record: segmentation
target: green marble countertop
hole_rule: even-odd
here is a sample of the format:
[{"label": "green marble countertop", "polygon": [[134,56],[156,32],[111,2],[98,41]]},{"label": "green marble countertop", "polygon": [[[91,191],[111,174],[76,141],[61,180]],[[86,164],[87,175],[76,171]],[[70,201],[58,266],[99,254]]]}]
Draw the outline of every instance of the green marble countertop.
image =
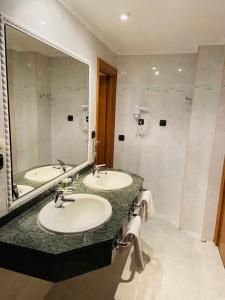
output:
[{"label": "green marble countertop", "polygon": [[81,175],[77,184],[75,193],[84,193],[95,194],[104,197],[111,203],[113,211],[112,216],[107,223],[106,223],[99,228],[92,231],[76,234],[72,234],[68,235],[51,233],[42,229],[37,222],[37,216],[42,207],[49,201],[53,200],[53,195],[50,195],[40,202],[27,210],[0,228],[0,242],[11,244],[18,246],[53,254],[57,254],[77,249],[106,241],[113,240],[117,235],[136,195],[143,183],[143,178],[132,173],[119,170],[128,174],[133,178],[133,183],[129,186],[120,190],[108,191],[101,191],[88,188],[82,183],[85,176],[91,172],[88,170]]}]

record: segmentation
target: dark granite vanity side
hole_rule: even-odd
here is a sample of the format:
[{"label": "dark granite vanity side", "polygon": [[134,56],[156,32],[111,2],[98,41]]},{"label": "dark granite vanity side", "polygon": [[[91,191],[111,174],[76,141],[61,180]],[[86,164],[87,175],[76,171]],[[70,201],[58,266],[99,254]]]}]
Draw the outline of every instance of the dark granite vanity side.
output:
[{"label": "dark granite vanity side", "polygon": [[54,282],[62,280],[111,264],[112,260],[112,255],[115,242],[121,232],[122,224],[128,222],[128,215],[130,210],[143,183],[143,178],[134,174],[127,172],[133,179],[133,183],[126,188],[113,191],[101,191],[88,188],[82,183],[85,176],[91,172],[88,170],[81,175],[77,184],[75,193],[84,193],[95,194],[104,197],[111,203],[113,211],[112,217],[104,224],[100,227],[94,230],[78,234],[72,234],[68,235],[51,233],[42,229],[37,222],[37,215],[42,207],[53,198],[52,194],[38,201],[32,206],[8,222],[0,227],[0,249],[1,255],[0,266],[12,270]]}]

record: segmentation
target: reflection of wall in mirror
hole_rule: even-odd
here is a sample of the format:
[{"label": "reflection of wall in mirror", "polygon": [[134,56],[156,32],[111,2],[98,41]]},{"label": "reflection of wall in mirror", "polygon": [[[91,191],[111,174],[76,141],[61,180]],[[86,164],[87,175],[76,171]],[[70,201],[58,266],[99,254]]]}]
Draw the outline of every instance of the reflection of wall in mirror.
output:
[{"label": "reflection of wall in mirror", "polygon": [[[42,54],[34,52],[20,52],[13,50],[8,50],[7,54],[8,62],[9,95],[10,103],[10,115],[11,123],[13,168],[14,174],[40,165],[55,163],[57,158],[64,160],[73,164],[79,164],[87,159],[87,143],[85,135],[78,123],[78,119],[81,112],[80,106],[85,103],[88,103],[88,74],[88,67],[80,62],[64,57],[50,58]],[[74,122],[67,122],[67,114],[74,114]],[[86,69],[81,72],[84,65]]]},{"label": "reflection of wall in mirror", "polygon": [[[54,161],[59,157],[68,162],[72,162],[75,164],[79,164],[87,159],[87,132],[83,131],[83,126],[80,126],[81,118],[83,121],[84,115],[81,106],[88,103],[88,68],[85,64],[67,57],[56,57],[50,59],[51,92],[52,96],[51,109],[52,149],[52,160]],[[67,121],[67,115],[73,115],[73,121]]]},{"label": "reflection of wall in mirror", "polygon": [[48,90],[47,65],[47,59],[44,55],[32,52],[23,52],[8,50],[8,69],[9,90],[10,110],[10,117],[12,141],[13,172],[17,173],[41,164],[48,164],[51,158],[50,137],[50,104],[39,101],[38,92],[40,90]]}]

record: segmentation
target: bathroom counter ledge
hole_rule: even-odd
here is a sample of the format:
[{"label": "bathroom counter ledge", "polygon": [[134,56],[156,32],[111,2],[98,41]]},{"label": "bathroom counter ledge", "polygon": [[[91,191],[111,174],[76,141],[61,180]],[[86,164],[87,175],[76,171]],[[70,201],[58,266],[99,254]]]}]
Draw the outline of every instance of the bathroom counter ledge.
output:
[{"label": "bathroom counter ledge", "polygon": [[1,255],[0,266],[6,268],[40,278],[56,282],[62,280],[108,265],[112,262],[112,256],[113,244],[120,232],[123,222],[127,219],[127,215],[143,183],[143,178],[132,173],[124,172],[132,176],[133,182],[130,186],[119,190],[109,191],[101,191],[88,188],[82,183],[85,176],[90,173],[89,169],[80,176],[75,193],[84,193],[95,194],[104,197],[111,203],[113,211],[112,215],[108,222],[103,225],[99,228],[92,231],[76,234],[72,234],[68,235],[51,233],[42,229],[37,222],[37,216],[42,207],[47,203],[53,199],[53,194],[48,196],[35,205],[28,209],[0,228],[0,249]]}]

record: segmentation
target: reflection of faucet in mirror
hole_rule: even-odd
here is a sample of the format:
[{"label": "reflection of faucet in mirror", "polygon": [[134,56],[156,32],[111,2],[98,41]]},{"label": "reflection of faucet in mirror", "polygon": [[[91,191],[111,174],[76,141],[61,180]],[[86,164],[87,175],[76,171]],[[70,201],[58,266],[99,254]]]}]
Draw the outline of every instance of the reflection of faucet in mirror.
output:
[{"label": "reflection of faucet in mirror", "polygon": [[12,191],[13,195],[15,198],[16,199],[20,198],[19,197],[19,193],[18,188],[16,184],[13,184]]},{"label": "reflection of faucet in mirror", "polygon": [[95,165],[93,168],[93,176],[97,175],[96,176],[96,178],[99,178],[99,174],[107,174],[106,170],[105,172],[100,171],[102,170],[102,168],[106,167],[106,164],[101,164],[99,165]]},{"label": "reflection of faucet in mirror", "polygon": [[59,159],[56,160],[58,161],[61,168],[62,168],[63,172],[66,172],[66,166],[65,162]]},{"label": "reflection of faucet in mirror", "polygon": [[[64,191],[60,190],[56,192],[54,200],[55,204],[55,208],[59,208],[63,206],[61,205],[65,202],[75,202],[75,198],[65,198],[64,195]],[[72,189],[69,193],[67,190],[66,194],[69,195],[67,194],[72,194],[73,192],[73,191]]]}]

